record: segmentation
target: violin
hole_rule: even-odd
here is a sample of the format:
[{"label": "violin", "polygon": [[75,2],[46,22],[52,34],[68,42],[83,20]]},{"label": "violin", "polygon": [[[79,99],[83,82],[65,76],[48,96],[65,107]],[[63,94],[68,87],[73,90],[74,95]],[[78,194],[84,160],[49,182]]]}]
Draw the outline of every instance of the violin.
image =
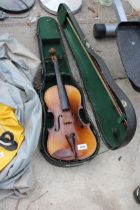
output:
[{"label": "violin", "polygon": [[76,87],[69,85],[64,85],[62,79],[61,74],[59,70],[59,66],[58,59],[56,55],[56,51],[53,47],[49,50],[51,61],[53,64],[56,76],[57,85],[51,87],[47,89],[44,95],[44,100],[48,108],[48,112],[52,112],[54,119],[53,127],[48,130],[47,150],[52,157],[59,160],[81,160],[89,157],[95,153],[97,146],[97,141],[95,136],[91,129],[89,124],[84,123],[80,117],[79,112],[81,108],[81,95],[79,91]]}]

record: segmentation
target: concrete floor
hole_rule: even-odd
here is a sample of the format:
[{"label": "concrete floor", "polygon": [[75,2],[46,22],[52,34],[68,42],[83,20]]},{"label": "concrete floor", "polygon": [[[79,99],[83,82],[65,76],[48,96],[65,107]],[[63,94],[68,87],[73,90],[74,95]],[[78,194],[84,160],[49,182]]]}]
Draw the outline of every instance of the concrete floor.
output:
[{"label": "concrete floor", "polygon": [[[92,28],[94,22],[105,22],[116,21],[115,13],[112,8],[100,8],[99,13],[99,19],[95,20],[91,11],[88,10],[88,6],[93,5],[93,0],[83,0],[83,5],[81,11],[76,16],[77,19],[88,40],[101,57],[103,57],[108,66],[113,77],[132,102],[136,112],[138,123],[137,130],[133,139],[126,147],[115,151],[110,151],[98,156],[87,164],[79,167],[65,169],[56,167],[50,164],[43,158],[38,149],[35,151],[32,162],[36,181],[35,187],[30,194],[30,196],[25,199],[13,200],[15,199],[6,199],[0,202],[0,210],[79,210],[129,210],[139,210],[140,206],[133,200],[133,191],[140,183],[140,145],[139,141],[140,127],[140,99],[139,94],[133,90],[127,78],[121,63],[116,44],[115,39],[104,40],[100,41],[95,41],[93,37]],[[29,18],[25,19],[10,19],[4,22],[0,22],[0,34],[7,32],[11,33],[16,38],[24,45],[37,55],[39,56],[36,34],[36,22],[30,26],[27,23]],[[31,11],[30,16],[34,17],[48,15],[40,6],[37,1],[36,4]],[[78,82],[81,82],[73,60],[70,56],[70,63],[73,72]],[[130,12],[130,6],[125,2],[125,8],[128,13]],[[105,146],[101,145],[101,151],[106,150]],[[88,103],[89,113],[91,113]],[[120,161],[118,157],[122,157]],[[67,48],[67,53],[70,53]],[[35,83],[38,83],[37,78]]]}]

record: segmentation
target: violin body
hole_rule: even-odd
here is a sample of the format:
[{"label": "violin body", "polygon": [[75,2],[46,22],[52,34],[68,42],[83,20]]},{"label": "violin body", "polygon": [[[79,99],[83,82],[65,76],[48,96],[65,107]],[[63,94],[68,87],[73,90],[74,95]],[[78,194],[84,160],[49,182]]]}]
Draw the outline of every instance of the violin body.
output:
[{"label": "violin body", "polygon": [[89,124],[85,124],[80,118],[79,114],[79,110],[82,108],[81,105],[81,95],[79,91],[76,87],[69,85],[64,85],[64,86],[70,106],[70,112],[69,110],[63,111],[61,107],[61,104],[59,94],[58,85],[50,87],[45,93],[44,96],[44,100],[48,108],[48,112],[52,113],[54,117],[54,123],[52,128],[47,131],[49,131],[47,143],[47,150],[51,156],[57,159],[62,160],[74,160],[76,159],[81,160],[89,157],[94,154],[95,150],[96,152],[97,144],[96,137],[91,129]]}]

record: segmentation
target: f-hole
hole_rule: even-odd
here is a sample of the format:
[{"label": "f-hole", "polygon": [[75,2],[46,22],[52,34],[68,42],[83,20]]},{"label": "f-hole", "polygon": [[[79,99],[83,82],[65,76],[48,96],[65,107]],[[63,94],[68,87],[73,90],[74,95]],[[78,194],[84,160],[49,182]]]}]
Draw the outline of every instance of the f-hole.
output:
[{"label": "f-hole", "polygon": [[55,126],[55,130],[57,133],[60,129],[60,119],[62,116],[63,115],[59,115],[57,121],[57,122]]}]

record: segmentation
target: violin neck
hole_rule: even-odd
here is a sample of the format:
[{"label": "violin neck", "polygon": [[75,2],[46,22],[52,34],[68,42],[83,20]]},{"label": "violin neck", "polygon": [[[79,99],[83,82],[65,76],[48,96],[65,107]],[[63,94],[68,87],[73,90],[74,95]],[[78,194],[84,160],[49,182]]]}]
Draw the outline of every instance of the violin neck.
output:
[{"label": "violin neck", "polygon": [[68,111],[70,110],[70,106],[67,94],[62,80],[61,74],[59,68],[58,60],[56,59],[52,62],[54,63],[54,67],[56,76],[57,83],[59,96],[61,104],[61,107],[63,111]]}]

